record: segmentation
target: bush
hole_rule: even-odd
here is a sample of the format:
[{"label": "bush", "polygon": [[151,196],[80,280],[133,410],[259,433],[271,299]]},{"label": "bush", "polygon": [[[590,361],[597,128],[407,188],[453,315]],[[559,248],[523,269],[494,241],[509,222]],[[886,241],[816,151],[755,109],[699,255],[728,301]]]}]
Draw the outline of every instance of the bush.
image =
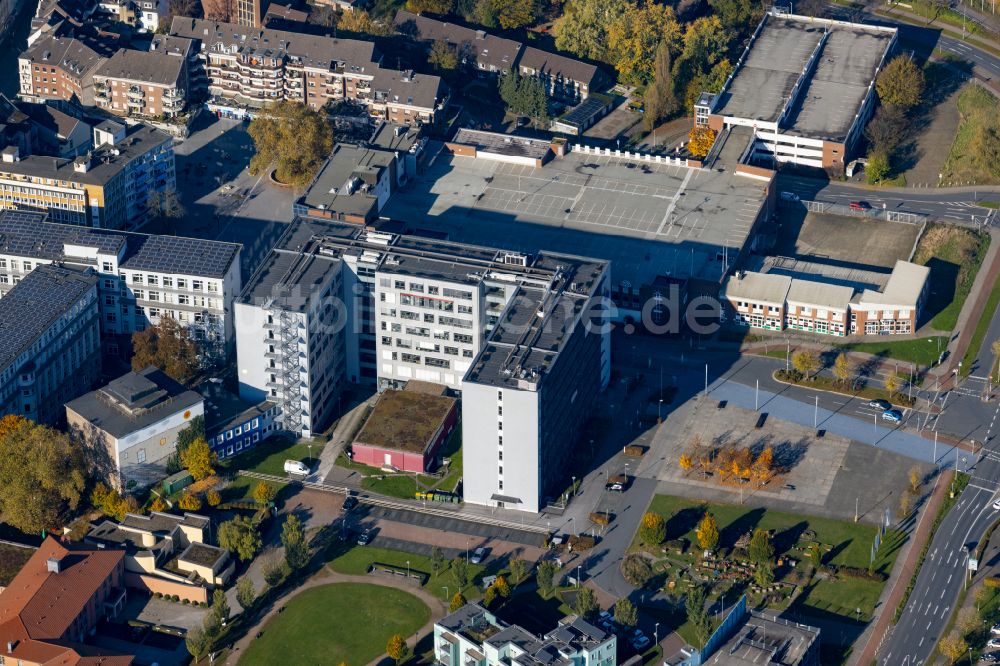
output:
[{"label": "bush", "polygon": [[652,567],[646,559],[639,555],[634,553],[626,556],[623,560],[621,566],[621,571],[623,576],[627,582],[635,587],[640,588],[646,585],[653,575]]},{"label": "bush", "polygon": [[206,497],[206,501],[208,505],[212,507],[216,507],[220,505],[221,501],[221,494],[217,490],[213,489],[207,492]]},{"label": "bush", "polygon": [[990,588],[1000,588],[1000,577],[995,576],[991,576],[983,580],[983,586]]},{"label": "bush", "polygon": [[182,604],[187,605],[190,603],[190,600],[186,598],[185,598],[181,600],[181,602]]},{"label": "bush", "polygon": [[873,571],[866,569],[846,566],[828,565],[823,565],[818,568],[821,572],[839,577],[873,581],[884,582],[888,580],[888,575],[883,572]]},{"label": "bush", "polygon": [[646,451],[643,447],[636,445],[626,445],[623,451],[624,455],[631,457],[642,457]]},{"label": "bush", "polygon": [[569,544],[574,551],[583,551],[592,549],[596,544],[596,540],[594,537],[587,535],[571,535],[568,541]]},{"label": "bush", "polygon": [[163,594],[160,592],[155,592],[155,597],[158,598],[163,598]]},{"label": "bush", "polygon": [[594,512],[590,514],[590,521],[596,525],[605,526],[609,525],[610,521],[610,515],[606,512]]},{"label": "bush", "polygon": [[171,596],[171,600],[175,602],[177,602],[180,600],[179,595],[174,594],[174,595]]},{"label": "bush", "polygon": [[648,512],[643,515],[639,529],[639,535],[643,542],[648,545],[656,546],[662,543],[666,536],[666,524],[662,516],[653,512]]},{"label": "bush", "polygon": [[198,603],[198,605],[202,608],[206,608],[208,607],[208,603],[204,601]]}]

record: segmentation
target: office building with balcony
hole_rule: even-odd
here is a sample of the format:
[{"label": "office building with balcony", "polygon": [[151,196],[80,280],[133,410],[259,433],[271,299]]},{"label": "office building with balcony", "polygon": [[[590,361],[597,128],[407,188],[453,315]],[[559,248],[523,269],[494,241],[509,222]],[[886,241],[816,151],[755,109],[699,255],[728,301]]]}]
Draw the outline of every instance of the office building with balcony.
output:
[{"label": "office building with balcony", "polygon": [[159,323],[164,315],[173,318],[211,355],[223,358],[231,352],[235,337],[232,306],[241,289],[239,245],[199,239],[86,229],[75,226],[45,222],[45,214],[19,211],[0,211],[0,297],[40,266],[50,264],[92,269],[98,277],[99,304],[103,351],[106,355],[124,357],[130,348],[130,334]]},{"label": "office building with balcony", "polygon": [[101,64],[94,73],[94,98],[97,106],[116,115],[172,119],[182,112],[186,103],[186,58],[163,51],[140,51],[123,49]]},{"label": "office building with balcony", "polygon": [[517,625],[508,624],[476,603],[470,603],[436,622],[434,626],[434,663],[446,666],[507,666],[512,664],[520,666],[617,666],[617,636],[601,629],[574,615],[569,616],[560,621],[557,627],[543,636],[538,636]]},{"label": "office building with balcony", "polygon": [[99,46],[88,40],[47,34],[41,37],[25,50],[18,58],[20,97],[28,102],[43,102],[47,100],[74,101],[86,106],[94,106],[93,74],[110,53],[105,53]]},{"label": "office building with balcony", "polygon": [[62,403],[87,392],[100,377],[101,365],[97,278],[92,272],[54,266],[40,266],[0,299],[0,415],[17,414],[41,423],[57,423],[63,416]]},{"label": "office building with balcony", "polygon": [[172,138],[166,133],[145,125],[126,126],[110,121],[105,121],[93,128],[93,149],[73,159],[62,159],[38,155],[21,155],[17,148],[4,149],[0,163],[0,209],[27,209],[47,212],[51,221],[103,229],[136,230],[151,218],[148,204],[151,193],[177,189]]}]

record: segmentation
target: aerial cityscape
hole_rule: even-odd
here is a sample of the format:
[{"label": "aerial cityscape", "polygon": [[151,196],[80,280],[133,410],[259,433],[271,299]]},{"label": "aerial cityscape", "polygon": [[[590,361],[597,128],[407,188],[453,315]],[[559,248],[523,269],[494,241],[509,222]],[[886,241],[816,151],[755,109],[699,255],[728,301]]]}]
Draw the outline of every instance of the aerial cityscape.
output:
[{"label": "aerial cityscape", "polygon": [[0,0],[0,665],[141,666],[320,664],[335,666],[963,666],[1000,663],[1000,39],[997,5],[983,0],[810,0],[776,3],[737,0]]}]

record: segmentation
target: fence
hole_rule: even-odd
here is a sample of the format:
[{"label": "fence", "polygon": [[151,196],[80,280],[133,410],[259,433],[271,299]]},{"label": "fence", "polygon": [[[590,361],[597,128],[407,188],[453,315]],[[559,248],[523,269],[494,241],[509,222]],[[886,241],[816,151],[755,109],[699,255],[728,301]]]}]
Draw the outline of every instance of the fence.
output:
[{"label": "fence", "polygon": [[[411,511],[427,515],[467,521],[507,529],[549,535],[552,531],[546,527],[515,522],[478,514],[472,515],[463,514],[459,508],[447,509],[448,505],[435,502],[436,506],[425,506],[420,502],[389,499],[383,496],[375,496],[370,495],[355,495],[356,499],[361,503],[388,509]],[[299,485],[303,487],[337,494],[350,495],[351,489],[345,486],[338,486],[321,482],[314,482],[288,478],[276,475],[240,470],[238,475],[261,480],[292,485]]]},{"label": "fence", "polygon": [[789,201],[779,198],[779,206],[788,207],[802,206],[811,212],[888,221],[919,225],[925,223],[930,217],[924,214],[873,208],[862,210],[853,209],[849,205],[837,203],[807,200]]},{"label": "fence", "polygon": [[614,157],[624,159],[630,159],[649,163],[664,164],[686,167],[690,166],[686,158],[680,158],[619,150],[615,149],[595,147],[579,144],[569,144],[567,148],[571,151],[600,156]]}]

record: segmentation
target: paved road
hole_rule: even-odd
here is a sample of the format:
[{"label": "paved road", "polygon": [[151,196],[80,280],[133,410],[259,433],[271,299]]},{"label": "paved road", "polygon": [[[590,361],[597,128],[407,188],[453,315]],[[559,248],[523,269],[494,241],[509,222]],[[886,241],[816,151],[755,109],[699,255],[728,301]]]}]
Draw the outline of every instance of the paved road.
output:
[{"label": "paved road", "polygon": [[934,536],[905,611],[878,653],[878,664],[898,666],[917,666],[926,662],[943,631],[964,584],[967,561],[967,548],[974,548],[988,526],[999,514],[992,506],[1000,478],[1000,455],[994,445],[972,471],[972,480],[956,506],[946,515]]},{"label": "paved road", "polygon": [[807,177],[778,174],[779,190],[793,192],[804,200],[812,200],[846,205],[853,201],[866,200],[876,211],[885,209],[890,211],[916,213],[947,222],[980,226],[993,217],[990,209],[976,205],[975,201],[1000,199],[1000,195],[985,192],[981,193],[973,192],[968,193],[945,190],[915,188],[911,191],[891,191],[873,190],[848,182],[831,182]]}]

